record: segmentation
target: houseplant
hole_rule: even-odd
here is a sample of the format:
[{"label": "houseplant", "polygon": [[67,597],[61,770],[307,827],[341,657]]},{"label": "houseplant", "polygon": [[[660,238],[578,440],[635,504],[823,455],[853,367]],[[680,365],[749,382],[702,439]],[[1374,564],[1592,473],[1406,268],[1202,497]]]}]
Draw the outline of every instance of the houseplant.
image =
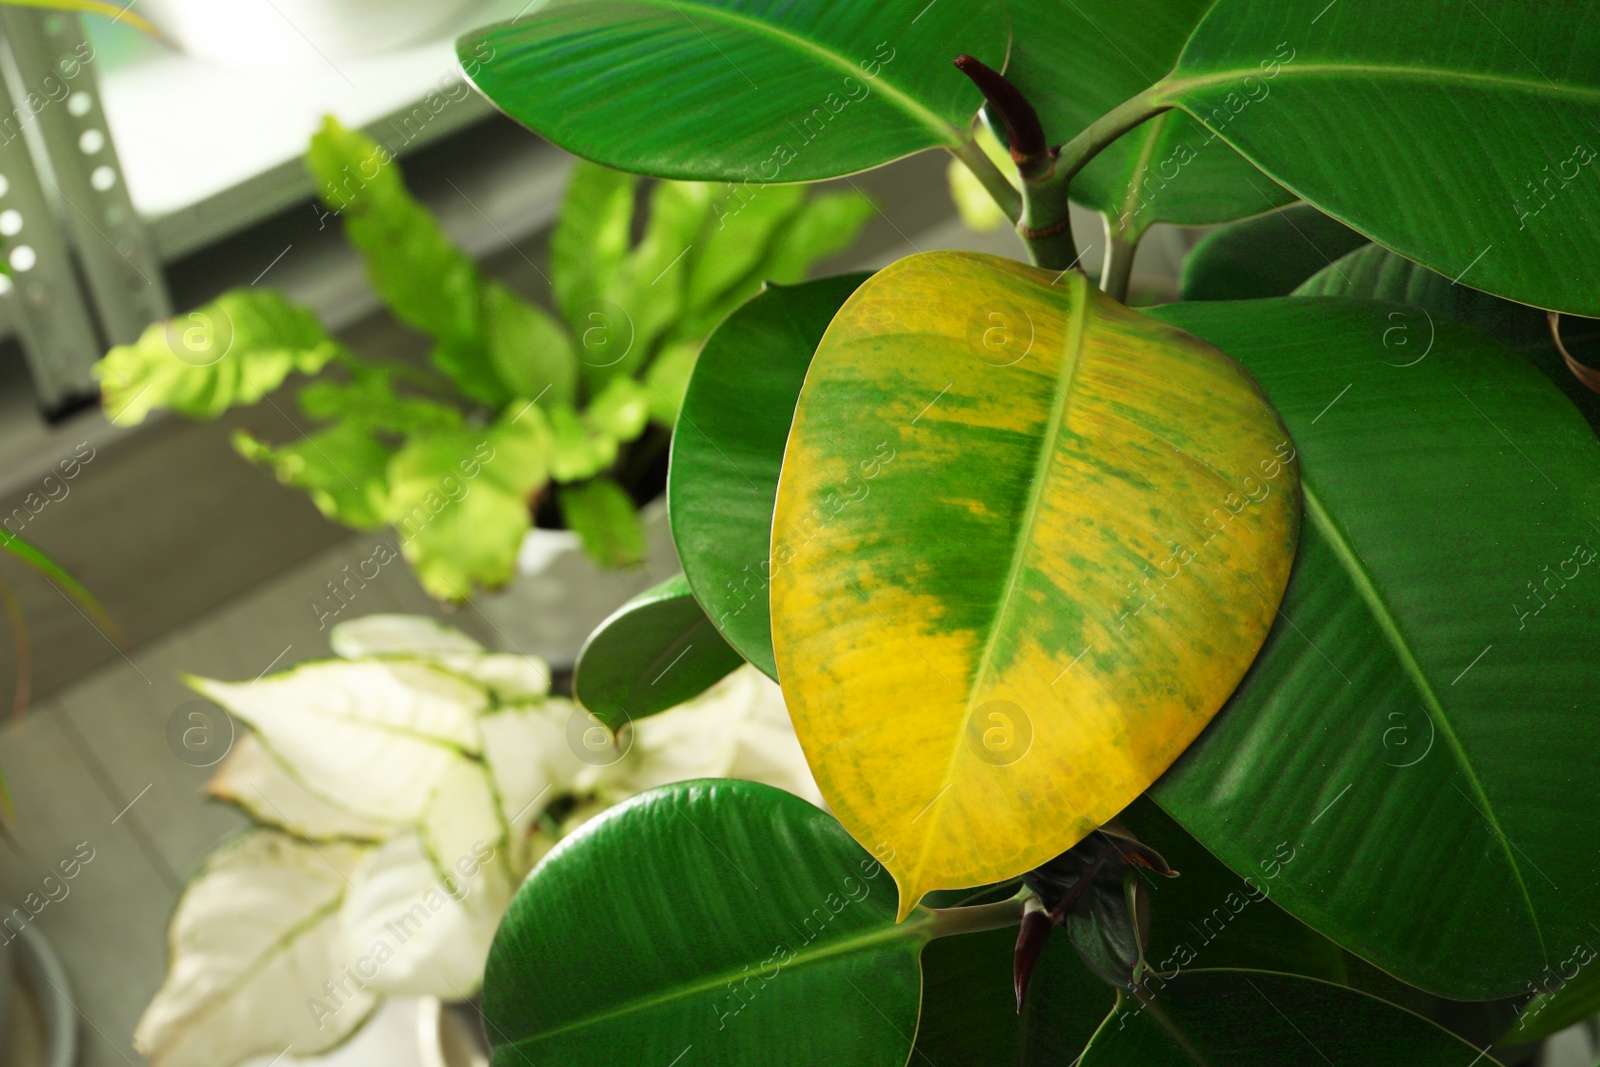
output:
[{"label": "houseplant", "polygon": [[[701,621],[679,600],[654,640],[616,647],[618,686],[704,626],[778,680],[831,816],[752,784],[692,782],[636,796],[548,854],[514,899],[490,953],[483,1003],[498,1064],[707,1063],[1472,1064],[1524,1062],[1551,1029],[1600,1011],[1596,956],[1600,658],[1600,450],[1559,331],[1509,349],[1503,331],[1599,314],[1592,106],[1600,96],[1600,5],[1274,0],[1161,3],[954,0],[851,6],[700,0],[663,19],[652,4],[558,1],[461,42],[496,49],[474,82],[503,109],[559,144],[606,164],[673,179],[811,181],[942,146],[964,161],[1016,225],[1033,264],[962,254],[914,255],[878,274],[770,288],[728,318],[709,342],[687,390],[669,485],[674,537]],[[1133,252],[1152,222],[1223,223],[1297,202],[1373,243],[1258,299],[1188,301],[1135,313],[1122,305]],[[1104,215],[1102,293],[1088,289],[1065,212],[1069,197]],[[972,140],[978,109],[1005,135],[1018,181],[1009,181]],[[624,872],[651,871],[647,892],[633,892]]]},{"label": "houseplant", "polygon": [[554,843],[598,812],[636,792],[683,777],[745,773],[818,800],[774,685],[751,669],[737,672],[711,691],[629,730],[613,731],[570,701],[548,694],[549,669],[536,658],[488,652],[467,637],[429,618],[377,615],[341,623],[330,634],[335,657],[246,683],[189,678],[189,683],[249,726],[207,786],[212,797],[241,808],[253,824],[216,848],[184,888],[170,927],[170,973],[140,1022],[135,1045],[157,1067],[227,1067],[256,1054],[314,1054],[335,1047],[362,1027],[386,994],[426,995],[461,1002],[477,993],[490,937],[516,883]]},{"label": "houseplant", "polygon": [[698,183],[659,183],[649,190],[650,213],[636,241],[638,179],[584,163],[575,169],[552,242],[550,277],[559,319],[481,273],[407,192],[393,156],[380,145],[328,118],[306,155],[324,203],[365,258],[372,286],[400,320],[436,342],[428,367],[358,355],[330,336],[309,313],[270,289],[245,287],[146,331],[137,343],[112,349],[97,368],[107,414],[115,423],[136,424],[157,408],[200,419],[267,399],[295,373],[316,378],[298,393],[301,411],[324,428],[277,446],[244,432],[234,442],[242,455],[307,493],[328,518],[362,531],[392,525],[424,588],[439,599],[458,600],[511,579],[518,550],[542,506],[544,524],[571,527],[592,559],[612,567],[638,562],[645,550],[635,507],[652,495],[676,406],[700,343],[717,320],[768,278],[797,282],[813,262],[849,245],[871,206],[855,192],[810,196],[800,188],[780,190],[747,206],[738,189]]}]

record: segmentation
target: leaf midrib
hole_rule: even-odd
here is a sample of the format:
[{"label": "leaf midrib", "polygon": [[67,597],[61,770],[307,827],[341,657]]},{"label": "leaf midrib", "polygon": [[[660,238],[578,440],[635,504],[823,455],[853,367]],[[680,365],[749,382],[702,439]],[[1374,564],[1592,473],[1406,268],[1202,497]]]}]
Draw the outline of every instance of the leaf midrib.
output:
[{"label": "leaf midrib", "polygon": [[[686,18],[692,28],[698,29],[683,9],[690,9],[714,21],[737,27],[781,42],[804,54],[814,57],[852,76],[857,76],[857,68],[853,62],[831,51],[820,43],[767,22],[711,5],[702,0],[629,0],[638,6],[669,10]],[[909,115],[938,135],[942,142],[952,145],[960,144],[963,138],[942,117],[896,86],[881,73],[874,80],[874,87],[896,103]]]},{"label": "leaf midrib", "polygon": [[[687,998],[724,986],[738,978],[750,976],[747,962],[737,971],[731,969],[667,991],[637,998],[619,1005],[575,1019],[558,1027],[519,1038],[510,1045],[519,1049],[576,1030],[580,1030]],[[780,965],[784,969],[795,969],[808,964],[897,941],[927,941],[926,931],[931,922],[931,913],[924,912],[925,921],[881,926],[864,935],[844,939],[808,952],[799,952],[791,963]]]},{"label": "leaf midrib", "polygon": [[[1477,83],[1555,98],[1568,102],[1600,104],[1600,87],[1556,84],[1502,74],[1445,68],[1357,63],[1322,62],[1299,65],[1284,65],[1276,78],[1360,74],[1399,80],[1413,80],[1444,88],[1453,83]],[[1260,77],[1257,67],[1222,69],[1183,77],[1181,59],[1179,67],[1154,87],[1153,100],[1170,105],[1180,105],[1182,95],[1189,91],[1237,83],[1246,76]]]},{"label": "leaf midrib", "polygon": [[[1073,382],[1080,363],[1087,316],[1091,300],[1084,273],[1071,274],[1070,295],[1075,296],[1060,368],[1057,372],[1051,412],[1043,434],[1031,482],[1033,490],[1023,519],[1017,524],[1015,540],[1004,586],[968,689],[960,727],[954,739],[943,780],[945,787],[935,798],[924,841],[934,839],[945,807],[940,803],[954,778],[956,765],[961,760],[977,697],[984,692],[1004,619],[1008,617],[1020,585],[1020,576],[1035,541],[1034,536],[1049,471],[1056,459],[1056,446],[1069,409]],[[922,848],[908,883],[919,886],[929,849]]]},{"label": "leaf midrib", "polygon": [[1432,683],[1427,676],[1400,625],[1351,543],[1326,510],[1309,477],[1302,471],[1302,492],[1306,513],[1326,540],[1369,609],[1406,673],[1420,693],[1424,705],[1473,792],[1515,879],[1540,948],[1541,959],[1548,960],[1548,954],[1539,918],[1521,868],[1481,781]]}]

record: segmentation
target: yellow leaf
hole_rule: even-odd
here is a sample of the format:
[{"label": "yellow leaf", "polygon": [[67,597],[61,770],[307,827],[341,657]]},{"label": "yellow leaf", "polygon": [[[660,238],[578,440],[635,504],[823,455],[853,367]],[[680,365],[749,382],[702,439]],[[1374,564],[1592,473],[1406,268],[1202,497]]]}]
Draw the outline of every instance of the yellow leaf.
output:
[{"label": "yellow leaf", "polygon": [[802,391],[781,474],[770,564],[775,660],[794,723],[825,799],[846,827],[894,873],[904,917],[927,890],[972,886],[1021,874],[1072,846],[1136,798],[1190,743],[1229,696],[1263,643],[1286,584],[1299,532],[1300,496],[1294,445],[1249,374],[1217,349],[1096,293],[1078,271],[1058,275],[994,257],[942,251],[903,259],[869,280],[845,303],[820,344]]}]

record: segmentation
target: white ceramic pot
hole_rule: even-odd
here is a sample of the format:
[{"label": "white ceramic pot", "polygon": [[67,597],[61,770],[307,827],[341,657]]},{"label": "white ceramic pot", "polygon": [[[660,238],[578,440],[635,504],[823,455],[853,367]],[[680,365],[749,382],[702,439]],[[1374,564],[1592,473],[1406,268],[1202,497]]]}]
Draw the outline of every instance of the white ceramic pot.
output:
[{"label": "white ceramic pot", "polygon": [[493,629],[487,638],[507,650],[540,656],[557,669],[571,668],[585,639],[597,625],[630,598],[681,570],[667,522],[666,502],[662,497],[642,509],[648,559],[640,566],[617,570],[599,567],[584,554],[576,535],[569,531],[532,529],[524,540],[518,559],[518,575],[505,590],[479,598],[476,605]]},{"label": "white ceramic pot", "polygon": [[183,50],[196,57],[228,65],[260,68],[309,65],[383,52],[432,38],[447,26],[485,4],[485,0],[142,0],[137,10]]}]

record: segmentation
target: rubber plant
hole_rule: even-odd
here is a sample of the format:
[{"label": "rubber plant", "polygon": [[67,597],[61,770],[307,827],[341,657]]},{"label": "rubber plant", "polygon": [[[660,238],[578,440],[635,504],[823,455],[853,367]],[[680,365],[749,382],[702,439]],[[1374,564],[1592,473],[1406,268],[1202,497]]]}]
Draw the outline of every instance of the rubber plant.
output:
[{"label": "rubber plant", "polygon": [[[660,493],[669,430],[699,347],[714,325],[769,278],[799,282],[815,262],[850,246],[872,208],[853,190],[814,195],[801,188],[787,188],[748,206],[731,191],[703,183],[660,182],[648,190],[648,218],[635,217],[642,193],[638,178],[581,161],[573,172],[552,239],[548,276],[558,316],[486,276],[407,189],[390,150],[329,117],[311,141],[306,160],[324,206],[323,225],[336,216],[366,264],[368,282],[398,320],[434,342],[427,365],[357,354],[335,339],[310,312],[269,288],[248,285],[147,330],[135,344],[113,348],[97,368],[108,418],[133,425],[160,408],[207,420],[237,406],[270,404],[269,424],[289,423],[281,445],[241,429],[233,441],[241,455],[307,495],[328,518],[361,531],[391,526],[423,586],[440,600],[458,601],[511,580],[520,545],[535,521],[576,531],[588,556],[609,567],[641,562],[646,545],[636,508]],[[270,396],[296,374],[315,379],[298,390],[299,408],[314,428],[304,431]]]},{"label": "rubber plant", "polygon": [[[489,955],[482,1004],[497,1066],[607,1064],[1477,1064],[1526,1062],[1549,1032],[1600,1012],[1600,808],[1600,447],[1582,317],[1600,317],[1599,2],[1317,0],[963,0],[780,4],[759,0],[550,0],[461,42],[495,50],[474,81],[505,112],[581,157],[657,178],[728,182],[752,207],[790,183],[842,176],[929,148],[949,150],[1015,225],[1028,262],[957,252],[916,253],[876,273],[768,286],[721,322],[688,381],[672,449],[668,497],[684,578],[634,602],[595,635],[578,666],[577,696],[610,720],[639,719],[746,661],[779,681],[827,812],[754,784],[695,782],[640,794],[570,836],[536,867],[514,898]],[[1123,304],[1138,240],[1153,223],[1229,224],[1194,250],[1179,303],[1133,310]],[[1100,212],[1104,233],[1072,233],[1069,200]],[[1009,151],[998,166],[977,142],[986,126]],[[1098,291],[1079,265],[1100,260]]]}]

